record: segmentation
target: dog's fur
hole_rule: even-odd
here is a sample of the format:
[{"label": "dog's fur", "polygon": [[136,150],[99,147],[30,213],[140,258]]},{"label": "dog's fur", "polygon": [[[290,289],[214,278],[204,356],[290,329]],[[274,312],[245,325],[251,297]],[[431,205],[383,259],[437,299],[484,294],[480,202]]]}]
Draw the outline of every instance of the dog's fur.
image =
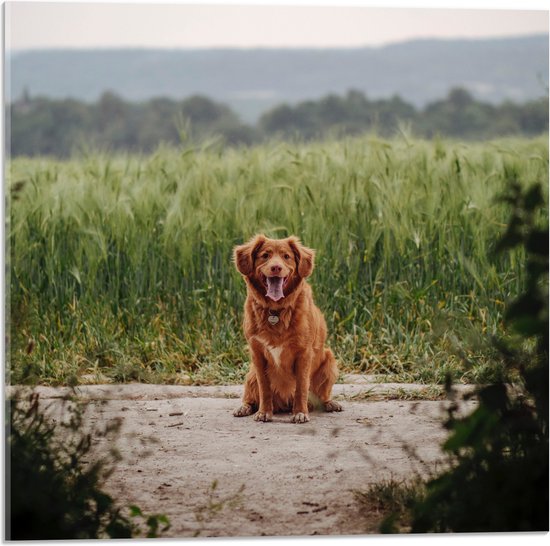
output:
[{"label": "dog's fur", "polygon": [[[315,251],[303,246],[295,236],[280,240],[269,239],[262,235],[256,235],[247,243],[234,248],[235,265],[246,281],[247,291],[244,319],[244,330],[250,349],[252,363],[245,382],[242,404],[233,414],[239,417],[254,414],[254,421],[271,421],[274,412],[292,412],[292,422],[301,423],[309,421],[308,410],[308,392],[320,402],[326,411],[341,411],[341,405],[331,400],[331,389],[339,373],[332,351],[324,346],[327,333],[326,325],[323,315],[313,302],[312,291],[306,279],[313,272]],[[276,324],[270,323],[269,317],[277,316],[279,320]],[[275,290],[270,288],[272,281],[278,286]]]}]

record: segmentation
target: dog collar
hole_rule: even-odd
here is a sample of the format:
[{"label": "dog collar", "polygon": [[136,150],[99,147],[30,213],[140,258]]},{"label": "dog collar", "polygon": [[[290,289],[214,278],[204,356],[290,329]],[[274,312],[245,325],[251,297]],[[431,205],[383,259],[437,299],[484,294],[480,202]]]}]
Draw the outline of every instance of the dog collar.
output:
[{"label": "dog collar", "polygon": [[269,316],[268,317],[268,322],[272,325],[276,325],[279,321],[279,311],[268,309]]}]

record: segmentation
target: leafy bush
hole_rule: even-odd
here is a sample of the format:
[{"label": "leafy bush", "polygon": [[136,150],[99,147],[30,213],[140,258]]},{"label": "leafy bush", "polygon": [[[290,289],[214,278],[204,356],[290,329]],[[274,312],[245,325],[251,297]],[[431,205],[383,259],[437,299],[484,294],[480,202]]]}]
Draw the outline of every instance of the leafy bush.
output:
[{"label": "leafy bush", "polygon": [[[8,458],[8,507],[6,533],[7,540],[42,540],[112,538],[128,538],[144,533],[150,538],[167,529],[170,524],[164,515],[146,516],[135,506],[124,509],[116,504],[112,497],[101,489],[103,482],[112,472],[119,455],[113,447],[102,457],[93,457],[96,462],[88,462],[86,458],[91,458],[92,437],[99,434],[111,442],[119,430],[120,422],[115,420],[102,429],[83,434],[83,411],[76,405],[66,400],[64,406],[70,419],[55,423],[39,406],[39,397],[34,392],[25,404],[13,397],[9,400],[6,415]],[[142,529],[143,522],[147,530]]]},{"label": "leafy bush", "polygon": [[540,184],[523,191],[518,183],[512,183],[505,200],[513,206],[513,214],[506,233],[500,242],[499,249],[508,249],[521,245],[525,248],[527,278],[524,292],[509,305],[505,317],[516,338],[498,342],[509,369],[518,372],[519,394],[501,381],[478,390],[479,406],[467,417],[456,417],[457,404],[451,405],[446,425],[452,433],[443,447],[453,460],[452,469],[427,482],[427,496],[413,508],[412,532],[472,532],[541,531],[548,530],[548,319],[548,230],[537,226],[537,208],[542,206],[543,200]]}]

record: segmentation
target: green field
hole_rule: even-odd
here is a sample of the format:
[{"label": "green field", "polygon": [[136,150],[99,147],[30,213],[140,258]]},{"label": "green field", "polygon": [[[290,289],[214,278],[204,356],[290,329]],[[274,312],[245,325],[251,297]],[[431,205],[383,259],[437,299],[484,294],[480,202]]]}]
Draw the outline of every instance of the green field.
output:
[{"label": "green field", "polygon": [[275,238],[295,234],[317,251],[317,266],[311,278],[316,299],[327,319],[331,344],[344,371],[378,374],[397,381],[442,382],[449,371],[457,381],[486,381],[498,373],[489,337],[501,333],[504,304],[522,287],[522,257],[519,253],[494,254],[495,245],[510,216],[509,206],[497,200],[513,178],[525,185],[548,180],[548,136],[535,139],[514,139],[480,143],[410,140],[405,137],[389,141],[369,137],[322,144],[276,144],[247,149],[223,149],[215,144],[201,148],[161,149],[149,157],[92,155],[64,162],[44,159],[15,159],[8,164],[9,212],[8,257],[10,381],[73,384],[91,380],[215,383],[241,381],[249,361],[241,325],[245,285],[231,263],[232,247],[259,231]]}]

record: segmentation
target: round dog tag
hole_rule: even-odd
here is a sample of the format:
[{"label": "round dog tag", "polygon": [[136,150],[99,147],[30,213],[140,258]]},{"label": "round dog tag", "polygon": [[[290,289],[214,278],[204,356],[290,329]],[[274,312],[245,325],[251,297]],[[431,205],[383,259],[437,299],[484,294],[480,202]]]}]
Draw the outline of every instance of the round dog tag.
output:
[{"label": "round dog tag", "polygon": [[273,325],[277,324],[279,321],[279,317],[274,315],[270,315],[268,318],[269,323]]}]

